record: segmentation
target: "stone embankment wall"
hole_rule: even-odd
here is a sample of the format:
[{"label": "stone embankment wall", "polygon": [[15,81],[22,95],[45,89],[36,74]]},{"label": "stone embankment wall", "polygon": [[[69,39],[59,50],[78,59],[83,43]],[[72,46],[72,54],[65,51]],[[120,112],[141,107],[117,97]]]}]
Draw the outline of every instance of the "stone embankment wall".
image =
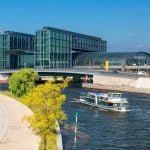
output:
[{"label": "stone embankment wall", "polygon": [[112,76],[93,76],[93,82],[94,84],[109,85],[125,86],[133,87],[138,88],[149,88],[150,90],[150,78],[147,78],[143,77],[145,78],[140,77],[136,79],[137,78],[125,78],[124,76],[124,78]]},{"label": "stone embankment wall", "polygon": [[140,77],[142,78],[138,78],[134,86],[134,87],[139,88],[146,88],[150,89],[150,78],[144,78]]},{"label": "stone embankment wall", "polygon": [[62,136],[59,124],[58,123],[57,121],[57,126],[56,130],[57,134],[57,146],[58,150],[63,150],[63,147]]}]

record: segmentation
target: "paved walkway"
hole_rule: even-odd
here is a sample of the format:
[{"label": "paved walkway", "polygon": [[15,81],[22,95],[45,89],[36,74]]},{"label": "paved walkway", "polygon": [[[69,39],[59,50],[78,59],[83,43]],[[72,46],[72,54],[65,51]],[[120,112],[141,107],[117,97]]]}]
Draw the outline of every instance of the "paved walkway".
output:
[{"label": "paved walkway", "polygon": [[7,111],[4,105],[0,103],[0,142],[6,133],[8,126],[8,116]]},{"label": "paved walkway", "polygon": [[[2,140],[1,138],[0,145],[0,150],[38,150],[39,142],[40,142],[40,138],[33,133],[28,127],[28,126],[27,122],[20,120],[26,115],[31,115],[32,113],[29,109],[19,102],[13,99],[8,97],[1,94],[0,95],[0,106],[1,111],[0,115],[3,116],[0,120],[1,128],[0,133]],[[6,111],[4,110],[7,110],[7,114],[6,116]],[[7,121],[8,119],[8,123],[7,125]],[[8,116],[8,118],[5,117]]]}]

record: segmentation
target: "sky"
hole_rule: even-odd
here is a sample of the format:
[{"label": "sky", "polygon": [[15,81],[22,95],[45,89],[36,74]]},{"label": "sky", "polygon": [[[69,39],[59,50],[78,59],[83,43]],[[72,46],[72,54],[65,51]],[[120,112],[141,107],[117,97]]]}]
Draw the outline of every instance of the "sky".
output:
[{"label": "sky", "polygon": [[107,41],[108,45],[108,52],[142,51],[150,52],[150,0],[0,0],[0,32],[7,30],[35,34],[36,30],[40,29],[44,26],[56,27],[57,28],[65,29],[70,31],[93,35],[94,36],[98,36]]}]

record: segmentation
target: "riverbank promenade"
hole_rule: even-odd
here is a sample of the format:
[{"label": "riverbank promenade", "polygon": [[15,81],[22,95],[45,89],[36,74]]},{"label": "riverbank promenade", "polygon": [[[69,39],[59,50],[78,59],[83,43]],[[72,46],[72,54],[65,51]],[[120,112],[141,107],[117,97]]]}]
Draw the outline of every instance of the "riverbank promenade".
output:
[{"label": "riverbank promenade", "polygon": [[82,88],[94,89],[97,90],[95,89],[100,90],[108,90],[112,91],[125,92],[133,93],[144,94],[150,94],[150,89],[146,88],[148,89],[144,88],[146,89],[142,88],[137,88],[126,86],[111,85],[97,84],[87,83],[83,83],[82,86]]},{"label": "riverbank promenade", "polygon": [[30,115],[32,114],[31,110],[19,102],[9,97],[0,94],[0,116],[1,114],[0,123],[1,127],[0,128],[0,150],[38,150],[40,139],[40,137],[39,137],[33,133],[31,129],[29,129],[28,124],[26,121],[22,121],[22,118],[26,115]]}]

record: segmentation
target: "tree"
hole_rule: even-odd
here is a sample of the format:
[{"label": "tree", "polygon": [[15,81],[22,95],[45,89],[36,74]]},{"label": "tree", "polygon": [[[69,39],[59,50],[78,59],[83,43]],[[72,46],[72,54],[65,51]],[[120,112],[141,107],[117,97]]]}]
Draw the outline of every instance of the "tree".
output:
[{"label": "tree", "polygon": [[80,76],[74,76],[72,80],[73,83],[81,83],[82,81]]},{"label": "tree", "polygon": [[35,86],[35,81],[38,80],[38,74],[32,69],[20,69],[20,70],[12,74],[10,78],[9,79],[9,88],[11,92],[14,96],[20,97],[25,94],[31,89]]},{"label": "tree", "polygon": [[58,76],[53,76],[53,80],[56,82],[58,80]]},{"label": "tree", "polygon": [[60,122],[59,123],[66,118],[65,114],[61,108],[61,107],[65,100],[65,96],[66,95],[62,94],[62,90],[67,86],[68,81],[66,80],[63,82],[65,83],[57,84],[53,82],[48,82],[43,85],[39,85],[31,90],[28,94],[22,97],[21,100],[24,104],[31,108],[34,113],[34,115],[26,117],[30,124],[30,126],[36,134],[41,136],[41,138],[44,142],[44,150],[47,150],[48,144],[47,145],[47,140],[50,134],[52,134],[56,132],[56,128],[57,126],[56,121]]}]

